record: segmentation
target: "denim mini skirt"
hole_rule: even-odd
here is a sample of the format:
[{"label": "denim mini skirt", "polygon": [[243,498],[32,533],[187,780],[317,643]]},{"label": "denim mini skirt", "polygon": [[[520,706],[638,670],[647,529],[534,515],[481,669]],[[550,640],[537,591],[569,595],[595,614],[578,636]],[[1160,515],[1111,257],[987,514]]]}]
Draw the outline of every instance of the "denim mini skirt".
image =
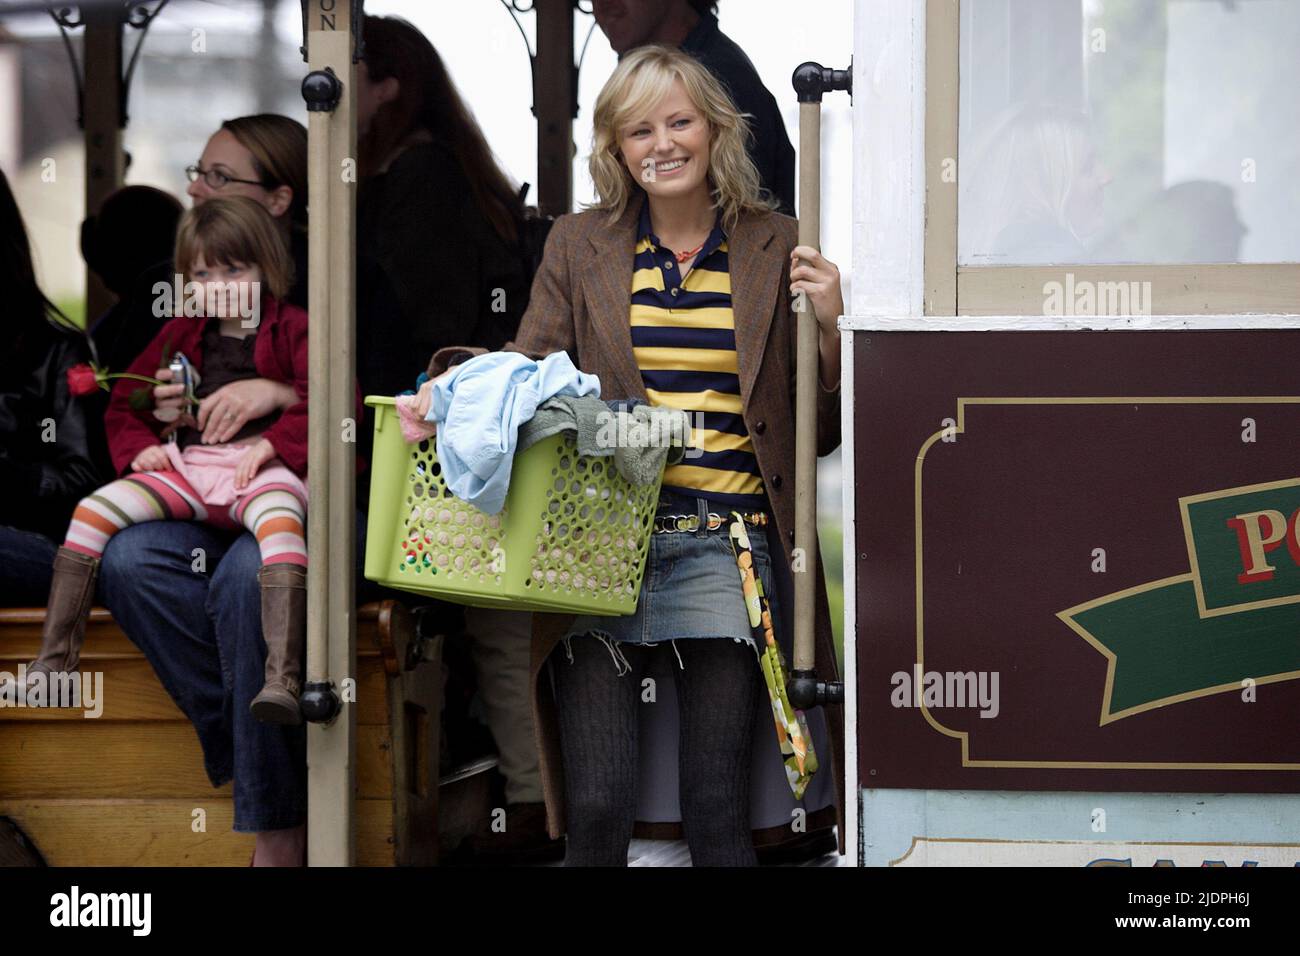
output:
[{"label": "denim mini skirt", "polygon": [[[581,615],[573,620],[565,639],[591,633],[621,643],[651,645],[680,639],[733,638],[755,646],[743,597],[740,573],[726,525],[714,531],[652,533],[636,612],[632,615],[614,616]],[[724,505],[663,488],[656,514],[700,514],[702,527],[709,512],[728,515],[730,510]],[[766,528],[747,526],[754,564],[775,619],[779,621]]]}]

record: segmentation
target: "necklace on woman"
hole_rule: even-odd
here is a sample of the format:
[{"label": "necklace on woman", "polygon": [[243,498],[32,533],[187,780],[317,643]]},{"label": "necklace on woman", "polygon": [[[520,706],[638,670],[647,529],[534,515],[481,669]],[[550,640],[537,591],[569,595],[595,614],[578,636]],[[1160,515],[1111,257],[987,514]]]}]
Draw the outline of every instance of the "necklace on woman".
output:
[{"label": "necklace on woman", "polygon": [[674,253],[679,263],[683,263],[700,252],[705,242],[702,243],[690,250]]}]

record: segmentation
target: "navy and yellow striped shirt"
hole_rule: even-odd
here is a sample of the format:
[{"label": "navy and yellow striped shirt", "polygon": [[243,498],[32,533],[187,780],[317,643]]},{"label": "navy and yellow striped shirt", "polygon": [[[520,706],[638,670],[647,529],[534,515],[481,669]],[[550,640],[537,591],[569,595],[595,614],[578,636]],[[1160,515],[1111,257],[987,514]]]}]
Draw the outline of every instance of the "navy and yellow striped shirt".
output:
[{"label": "navy and yellow striped shirt", "polygon": [[767,499],[752,442],[743,419],[726,237],[720,215],[683,283],[675,254],[661,246],[651,227],[648,202],[643,200],[635,250],[630,313],[632,349],[651,403],[686,410],[692,421],[691,441],[694,448],[681,463],[666,468],[663,485],[743,509],[767,508]]}]

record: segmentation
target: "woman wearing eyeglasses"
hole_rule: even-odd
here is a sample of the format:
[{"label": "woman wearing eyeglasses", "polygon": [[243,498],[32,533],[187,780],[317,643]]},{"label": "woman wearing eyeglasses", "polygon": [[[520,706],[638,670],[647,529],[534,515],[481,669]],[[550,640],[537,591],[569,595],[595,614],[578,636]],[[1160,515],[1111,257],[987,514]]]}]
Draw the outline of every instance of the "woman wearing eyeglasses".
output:
[{"label": "woman wearing eyeglasses", "polygon": [[296,279],[286,301],[307,309],[307,134],[303,125],[290,118],[274,114],[260,114],[227,120],[208,141],[198,162],[185,170],[190,181],[187,192],[196,206],[210,198],[236,195],[249,197],[261,204],[281,226],[294,260]]},{"label": "woman wearing eyeglasses", "polygon": [[[286,301],[306,310],[308,306],[307,182],[307,132],[300,122],[278,114],[260,114],[229,119],[209,138],[198,161],[185,169],[190,182],[187,192],[196,206],[213,197],[246,196],[263,205],[280,226],[294,262],[295,279]],[[410,385],[406,364],[410,353],[408,333],[397,317],[398,303],[393,288],[364,249],[357,250],[357,306],[358,316],[357,375],[364,393],[397,393]],[[199,418],[210,442],[225,442],[249,421],[297,401],[291,389],[273,388],[278,383],[257,379],[233,385],[213,396],[210,409]],[[180,407],[179,386],[166,386],[155,392],[159,407]],[[159,378],[170,378],[162,369]]]},{"label": "woman wearing eyeglasses", "polygon": [[[262,561],[256,538],[250,533],[235,535],[187,521],[157,521],[128,527],[109,541],[100,566],[100,590],[116,621],[146,656],[159,679],[194,726],[204,754],[205,769],[214,787],[233,780],[235,831],[256,833],[255,863],[264,866],[300,866],[305,860],[306,759],[304,727],[261,724],[247,710],[266,660],[257,577]],[[227,120],[208,141],[197,163],[186,170],[191,182],[188,192],[196,207],[213,198],[247,196],[263,206],[276,221],[294,260],[297,277],[286,301],[306,307],[306,252],[307,144],[304,126],[286,117],[265,114]],[[292,387],[262,377],[230,381],[201,402],[196,423],[185,416],[173,425],[198,424],[205,444],[226,443],[249,422],[286,408],[297,400]],[[180,407],[181,384],[154,388],[155,408]],[[156,376],[168,380],[171,372],[161,368]]]},{"label": "woman wearing eyeglasses", "polygon": [[[262,564],[257,539],[249,532],[236,536],[189,521],[158,521],[128,527],[110,540],[100,566],[100,590],[115,619],[148,659],[164,685],[195,728],[204,754],[205,768],[214,787],[233,780],[235,831],[256,833],[255,864],[263,866],[302,865],[305,853],[306,760],[304,727],[262,724],[249,714],[249,703],[260,689],[267,653],[262,631],[258,571]],[[265,114],[227,120],[208,141],[197,163],[188,169],[190,195],[196,207],[211,199],[242,195],[262,205],[277,222],[295,261],[296,281],[286,301],[307,306],[307,253],[306,230],[307,168],[306,133],[300,123],[286,117]],[[230,381],[200,402],[196,421],[206,445],[226,443],[250,422],[297,402],[294,388],[262,377]],[[410,354],[399,329],[376,325],[396,309],[383,303],[382,290],[370,289],[374,299],[365,298],[367,272],[359,263],[359,325],[371,320],[370,334],[358,335],[358,379],[364,392],[398,392],[409,375],[385,383],[382,370]],[[180,384],[154,388],[155,408],[180,407]],[[363,443],[358,449],[359,458],[370,457]],[[157,377],[169,380],[171,372],[161,368]]]}]

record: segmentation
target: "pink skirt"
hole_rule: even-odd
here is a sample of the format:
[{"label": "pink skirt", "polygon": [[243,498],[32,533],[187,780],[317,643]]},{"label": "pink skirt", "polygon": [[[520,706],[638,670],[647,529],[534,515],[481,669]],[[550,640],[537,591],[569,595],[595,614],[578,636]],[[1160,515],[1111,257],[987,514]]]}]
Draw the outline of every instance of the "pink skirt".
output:
[{"label": "pink skirt", "polygon": [[238,497],[246,497],[264,487],[273,484],[287,486],[306,506],[307,500],[307,488],[304,482],[277,457],[272,458],[261,466],[243,489],[235,490],[235,478],[238,464],[251,445],[213,445],[193,444],[180,451],[176,443],[168,442],[163,447],[173,467],[191,486],[206,506],[226,506],[234,504]]}]

